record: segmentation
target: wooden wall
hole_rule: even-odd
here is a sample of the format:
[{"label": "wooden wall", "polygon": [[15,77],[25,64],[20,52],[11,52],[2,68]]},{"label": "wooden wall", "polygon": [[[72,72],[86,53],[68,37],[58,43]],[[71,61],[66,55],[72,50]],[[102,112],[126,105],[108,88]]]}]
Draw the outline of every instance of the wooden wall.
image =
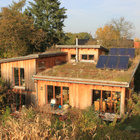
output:
[{"label": "wooden wall", "polygon": [[79,48],[79,60],[83,59],[81,57],[82,54],[89,54],[94,55],[94,60],[97,61],[98,59],[98,49],[85,49]]},{"label": "wooden wall", "polygon": [[6,80],[11,82],[12,84],[13,82],[13,72],[12,68],[16,67],[17,68],[24,68],[25,85],[25,90],[34,91],[35,91],[35,85],[32,79],[32,77],[35,73],[36,75],[36,61],[35,59],[32,59],[28,60],[18,61],[12,62],[2,63],[1,66],[1,76]]},{"label": "wooden wall", "polygon": [[[86,48],[79,48],[79,52],[78,50],[79,54],[78,52],[79,58],[79,62],[81,59],[81,55],[84,54],[93,54],[94,55],[94,59],[97,63],[99,56],[100,55],[102,54],[103,55],[106,53],[100,49]],[[61,48],[61,51],[69,53],[68,54],[68,60],[70,63],[71,59],[71,54],[76,54],[76,49],[74,48]]]},{"label": "wooden wall", "polygon": [[[67,55],[65,54],[66,55],[55,56],[44,58],[40,58],[36,59],[36,69],[37,73],[45,70],[45,69],[53,67],[53,66],[61,64],[63,62],[67,62]],[[45,63],[45,67],[41,69],[38,67],[38,65],[40,62],[44,62]]]},{"label": "wooden wall", "polygon": [[76,56],[76,49],[74,48],[61,48],[62,53],[63,52],[67,52],[68,54],[68,61],[72,60],[71,59],[71,54],[75,54]]},{"label": "wooden wall", "polygon": [[[124,94],[124,92],[125,88],[109,86],[92,85],[82,84],[69,83],[59,82],[43,81],[38,81],[38,104],[39,106],[43,106],[46,103],[45,96],[46,91],[45,88],[46,85],[63,86],[69,87],[69,104],[73,107],[79,108],[82,109],[86,108],[87,106],[91,106],[92,104],[92,90],[98,90],[119,92],[123,92],[123,96]],[[124,103],[123,101],[123,105],[124,107]],[[125,99],[121,99],[124,100],[125,102]],[[124,98],[124,97],[125,96],[121,97]]]}]

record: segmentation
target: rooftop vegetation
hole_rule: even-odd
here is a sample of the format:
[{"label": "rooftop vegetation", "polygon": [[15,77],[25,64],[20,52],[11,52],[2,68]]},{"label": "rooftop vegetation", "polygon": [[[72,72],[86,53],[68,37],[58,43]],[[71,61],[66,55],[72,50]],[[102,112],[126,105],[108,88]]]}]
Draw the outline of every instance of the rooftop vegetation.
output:
[{"label": "rooftop vegetation", "polygon": [[129,82],[131,79],[131,77],[139,60],[139,59],[137,56],[134,60],[130,60],[129,62],[129,66],[127,71],[121,70],[120,70],[98,69],[96,68],[96,64],[94,63],[87,62],[69,63],[56,66],[52,67],[54,68],[47,69],[44,71],[40,73],[39,72],[38,75],[47,76],[49,76],[63,77],[76,78],[88,79],[97,80],[105,80],[110,81],[125,82]]}]

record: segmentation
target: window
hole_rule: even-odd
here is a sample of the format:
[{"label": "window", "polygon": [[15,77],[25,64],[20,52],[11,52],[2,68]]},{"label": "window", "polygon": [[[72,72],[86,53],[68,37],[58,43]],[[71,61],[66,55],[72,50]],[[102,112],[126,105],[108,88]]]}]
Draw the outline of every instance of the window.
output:
[{"label": "window", "polygon": [[25,86],[25,82],[24,73],[24,68],[14,68],[14,86]]},{"label": "window", "polygon": [[46,97],[47,95],[46,99],[46,103],[50,103],[51,99],[56,99],[56,104],[58,105],[69,104],[69,87],[55,86],[51,85],[47,85],[47,88]]},{"label": "window", "polygon": [[16,110],[17,112],[20,108],[21,110],[22,105],[25,105],[25,99],[26,101],[25,97],[26,98],[24,94],[20,94],[16,93],[18,94],[14,94],[15,104]]},{"label": "window", "polygon": [[89,60],[94,60],[94,55],[89,55]]},{"label": "window", "polygon": [[71,54],[71,60],[75,60],[76,58],[76,54]]},{"label": "window", "polygon": [[81,57],[82,60],[94,60],[94,55],[82,54]]},{"label": "window", "polygon": [[63,87],[63,104],[69,104],[69,87]]},{"label": "window", "polygon": [[40,69],[45,68],[45,61],[41,62],[38,62],[38,68]]},{"label": "window", "polygon": [[82,55],[82,59],[85,60],[87,60],[87,55]]}]

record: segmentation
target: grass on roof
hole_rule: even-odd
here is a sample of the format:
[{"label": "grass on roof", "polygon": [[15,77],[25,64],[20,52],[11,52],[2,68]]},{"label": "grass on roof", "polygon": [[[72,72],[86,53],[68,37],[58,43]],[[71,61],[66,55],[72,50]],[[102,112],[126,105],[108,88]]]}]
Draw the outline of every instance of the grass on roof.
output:
[{"label": "grass on roof", "polygon": [[129,64],[131,64],[128,69],[127,71],[119,70],[111,70],[107,69],[103,70],[99,69],[96,69],[96,65],[93,63],[83,62],[73,63],[69,63],[61,65],[55,66],[52,68],[47,69],[44,71],[38,74],[38,75],[49,76],[63,77],[76,78],[88,79],[99,80],[113,81],[124,82],[129,82],[131,79],[131,77],[136,66],[138,62],[138,58],[136,58]]}]

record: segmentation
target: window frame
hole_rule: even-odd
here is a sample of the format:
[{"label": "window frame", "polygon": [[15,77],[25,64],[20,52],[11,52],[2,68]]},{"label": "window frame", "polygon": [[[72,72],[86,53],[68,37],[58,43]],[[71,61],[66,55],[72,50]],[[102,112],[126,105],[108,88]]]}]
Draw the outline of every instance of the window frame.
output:
[{"label": "window frame", "polygon": [[44,61],[39,61],[38,64],[38,69],[45,69],[46,68],[45,64],[46,66],[46,62]]},{"label": "window frame", "polygon": [[[92,54],[81,54],[81,61],[90,61],[94,62],[94,57],[96,55]],[[83,56],[85,55],[87,59],[83,59]],[[92,55],[93,59],[89,59],[90,55],[91,57]]]},{"label": "window frame", "polygon": [[[76,60],[76,54],[70,54],[70,60],[72,61]],[[72,55],[75,55],[75,58],[72,59]]]},{"label": "window frame", "polygon": [[[13,74],[12,72],[13,76],[12,74],[13,80],[13,86],[16,87],[25,88],[25,73],[24,68],[18,67],[13,67]],[[15,68],[18,72],[18,84],[15,84]],[[23,78],[24,83],[22,83],[21,78],[22,80],[22,75],[23,75]],[[23,70],[23,74],[22,74],[21,74],[21,70]]]}]

